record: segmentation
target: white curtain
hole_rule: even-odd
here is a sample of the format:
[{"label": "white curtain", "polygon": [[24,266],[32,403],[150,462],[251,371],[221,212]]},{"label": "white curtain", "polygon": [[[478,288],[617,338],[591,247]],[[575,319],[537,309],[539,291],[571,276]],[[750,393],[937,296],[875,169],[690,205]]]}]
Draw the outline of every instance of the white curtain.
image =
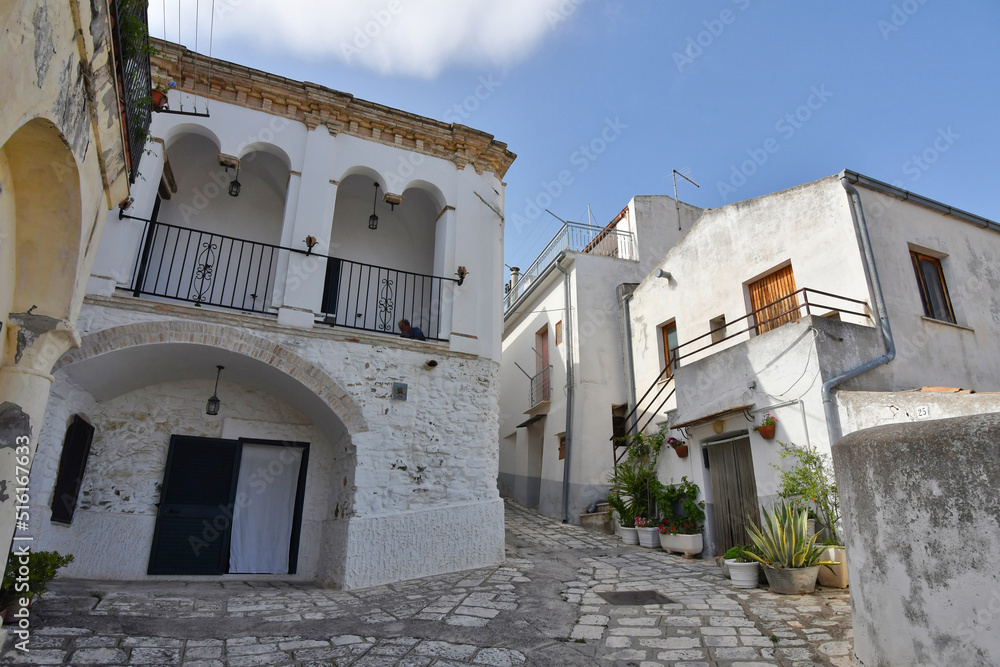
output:
[{"label": "white curtain", "polygon": [[302,448],[264,445],[243,444],[231,538],[230,573],[258,573],[287,574],[294,508],[302,453]]}]

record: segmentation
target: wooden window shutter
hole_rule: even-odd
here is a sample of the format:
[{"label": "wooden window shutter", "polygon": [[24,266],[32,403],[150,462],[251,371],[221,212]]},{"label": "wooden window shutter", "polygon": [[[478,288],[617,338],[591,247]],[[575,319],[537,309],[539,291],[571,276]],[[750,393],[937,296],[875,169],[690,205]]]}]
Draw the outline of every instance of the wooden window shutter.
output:
[{"label": "wooden window shutter", "polygon": [[761,334],[785,324],[799,319],[798,303],[792,266],[788,265],[750,284],[749,289],[752,309],[755,317],[756,333]]},{"label": "wooden window shutter", "polygon": [[65,435],[53,496],[51,522],[70,524],[76,508],[95,429],[92,425],[78,415],[74,415]]}]

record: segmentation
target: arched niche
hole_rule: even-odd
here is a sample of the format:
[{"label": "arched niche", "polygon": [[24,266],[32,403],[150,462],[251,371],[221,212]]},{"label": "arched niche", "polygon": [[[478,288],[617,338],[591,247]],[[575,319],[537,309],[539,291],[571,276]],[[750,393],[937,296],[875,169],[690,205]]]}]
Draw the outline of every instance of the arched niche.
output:
[{"label": "arched niche", "polygon": [[0,231],[5,239],[14,239],[14,244],[0,241],[3,283],[14,286],[12,293],[0,295],[0,306],[4,307],[3,313],[33,310],[33,314],[65,319],[70,316],[80,257],[83,231],[81,193],[79,173],[73,154],[56,126],[46,119],[36,118],[19,127],[0,148],[0,183],[4,189],[0,197]]}]

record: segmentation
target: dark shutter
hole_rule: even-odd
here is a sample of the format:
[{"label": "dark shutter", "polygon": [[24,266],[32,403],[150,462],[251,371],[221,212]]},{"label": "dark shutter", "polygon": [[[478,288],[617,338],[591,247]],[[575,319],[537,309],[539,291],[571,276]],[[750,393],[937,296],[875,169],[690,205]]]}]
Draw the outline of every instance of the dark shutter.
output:
[{"label": "dark shutter", "polygon": [[[328,258],[327,262],[324,285],[324,291],[321,304],[321,309],[327,320],[332,321],[329,323],[336,323],[341,285],[341,274],[342,264],[341,260],[333,258]],[[340,324],[354,324],[345,318],[345,322],[340,322]]]},{"label": "dark shutter", "polygon": [[733,441],[707,445],[716,527],[715,541],[718,555],[722,555],[733,546],[749,544],[749,537],[746,531],[747,520],[760,524],[757,492],[750,441],[746,436]]},{"label": "dark shutter", "polygon": [[238,441],[174,435],[171,439],[148,570],[148,574],[221,574],[227,571],[233,509],[241,446]]},{"label": "dark shutter", "polygon": [[65,435],[52,502],[52,512],[51,521],[59,523],[71,524],[78,499],[95,428],[78,415],[74,415]]}]

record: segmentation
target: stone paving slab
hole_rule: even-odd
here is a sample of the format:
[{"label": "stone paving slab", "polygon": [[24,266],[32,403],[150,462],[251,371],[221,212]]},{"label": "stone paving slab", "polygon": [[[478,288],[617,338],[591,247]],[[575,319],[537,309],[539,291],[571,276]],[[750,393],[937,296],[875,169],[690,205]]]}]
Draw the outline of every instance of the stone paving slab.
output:
[{"label": "stone paving slab", "polygon": [[[521,665],[695,666],[818,665],[841,667],[850,665],[853,640],[848,592],[821,588],[809,596],[779,596],[765,589],[743,590],[732,587],[713,562],[685,559],[656,550],[624,545],[616,538],[565,525],[509,502],[507,506],[507,559],[504,565],[355,591],[335,591],[297,583],[227,580],[223,582],[128,582],[58,581],[33,609],[28,653],[14,649],[11,637],[0,657],[1,665],[170,665],[194,667],[277,665],[318,667],[322,665],[443,667],[465,665],[509,667]],[[654,590],[672,600],[668,603],[640,606],[611,606],[598,592]]]}]

